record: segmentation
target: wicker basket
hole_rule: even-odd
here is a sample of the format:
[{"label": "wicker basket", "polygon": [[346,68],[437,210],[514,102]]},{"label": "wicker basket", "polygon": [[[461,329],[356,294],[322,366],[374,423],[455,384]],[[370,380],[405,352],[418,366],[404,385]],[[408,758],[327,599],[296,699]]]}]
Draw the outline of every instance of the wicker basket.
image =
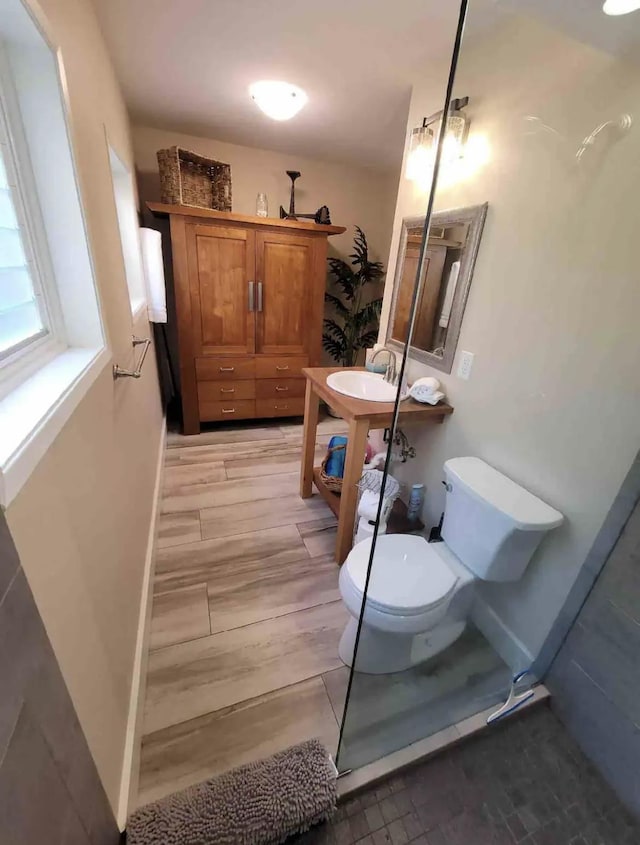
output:
[{"label": "wicker basket", "polygon": [[232,211],[231,165],[210,159],[176,146],[157,152],[160,175],[161,199],[163,203],[195,206],[224,211]]},{"label": "wicker basket", "polygon": [[331,476],[326,473],[326,467],[330,458],[335,451],[346,449],[346,444],[341,444],[329,448],[326,455],[321,464],[320,471],[320,477],[329,490],[335,493],[341,493],[343,482],[343,477]]}]

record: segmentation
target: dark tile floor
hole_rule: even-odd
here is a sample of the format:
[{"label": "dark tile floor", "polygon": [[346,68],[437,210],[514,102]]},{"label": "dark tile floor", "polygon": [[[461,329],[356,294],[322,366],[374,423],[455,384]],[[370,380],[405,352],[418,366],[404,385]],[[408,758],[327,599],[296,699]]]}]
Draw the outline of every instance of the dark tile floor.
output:
[{"label": "dark tile floor", "polygon": [[296,845],[406,845],[514,845],[639,845],[640,827],[545,705],[499,726],[348,800],[340,806],[334,820],[296,839]]}]

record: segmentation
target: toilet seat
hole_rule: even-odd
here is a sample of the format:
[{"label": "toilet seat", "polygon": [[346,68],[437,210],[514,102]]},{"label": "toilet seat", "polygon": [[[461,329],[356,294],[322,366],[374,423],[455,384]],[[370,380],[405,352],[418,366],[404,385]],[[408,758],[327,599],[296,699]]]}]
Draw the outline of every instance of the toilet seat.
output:
[{"label": "toilet seat", "polygon": [[[367,610],[405,618],[430,613],[449,602],[459,580],[457,575],[423,537],[412,535],[385,535],[378,537],[367,593]],[[345,563],[341,575],[341,589],[345,600],[350,599],[349,604],[362,604],[371,547],[371,538],[354,546]]]}]

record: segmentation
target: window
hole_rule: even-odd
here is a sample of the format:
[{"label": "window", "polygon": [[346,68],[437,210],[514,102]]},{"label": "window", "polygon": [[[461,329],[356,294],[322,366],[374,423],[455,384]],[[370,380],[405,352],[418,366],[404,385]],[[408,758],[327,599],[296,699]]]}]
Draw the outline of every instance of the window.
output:
[{"label": "window", "polygon": [[9,504],[93,382],[110,362],[104,339],[100,310],[67,121],[67,106],[61,83],[62,61],[57,48],[45,37],[48,27],[39,10],[27,8],[21,0],[0,0],[0,506]]},{"label": "window", "polygon": [[136,314],[145,304],[145,286],[142,260],[136,197],[130,172],[112,148],[108,146],[111,171],[116,209],[127,282],[129,293],[132,313]]},{"label": "window", "polygon": [[10,185],[5,161],[7,145],[0,134],[0,362],[29,344],[48,334],[48,323],[43,312],[42,303],[36,295],[32,268],[27,258],[25,230],[19,223],[14,197],[15,185]]},{"label": "window", "polygon": [[26,199],[30,174],[28,168],[21,165],[15,152],[17,148],[25,148],[21,124],[14,116],[15,132],[9,132],[9,113],[17,111],[6,69],[6,58],[3,52],[0,56],[1,83],[0,88],[0,396],[14,383],[8,380],[23,368],[31,362],[41,361],[62,348],[62,335],[56,294],[49,269],[50,265],[42,221],[37,205],[28,206]]}]

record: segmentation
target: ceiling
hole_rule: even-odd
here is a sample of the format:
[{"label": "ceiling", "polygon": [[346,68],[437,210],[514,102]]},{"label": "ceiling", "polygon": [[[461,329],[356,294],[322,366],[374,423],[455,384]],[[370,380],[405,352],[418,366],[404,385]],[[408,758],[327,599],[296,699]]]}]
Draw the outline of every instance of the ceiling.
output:
[{"label": "ceiling", "polygon": [[[411,83],[429,62],[450,55],[458,4],[449,0],[397,0],[394,14],[388,0],[122,0],[94,0],[101,23],[134,122],[217,138],[225,141],[380,168],[397,166],[402,156]],[[261,113],[247,95],[248,84],[262,78],[283,79],[305,88],[310,101],[290,122],[274,122]]]},{"label": "ceiling", "polygon": [[[446,68],[451,52],[459,4],[451,0],[203,0],[93,0],[134,122],[241,144],[378,168],[398,167],[403,151],[411,83],[434,68]],[[464,44],[478,37],[511,10],[532,14],[582,40],[612,53],[630,52],[640,27],[640,13],[615,19],[603,15],[600,0],[471,0]],[[262,114],[248,96],[249,83],[266,78],[287,80],[306,89],[310,103],[290,122],[275,122]]]}]

